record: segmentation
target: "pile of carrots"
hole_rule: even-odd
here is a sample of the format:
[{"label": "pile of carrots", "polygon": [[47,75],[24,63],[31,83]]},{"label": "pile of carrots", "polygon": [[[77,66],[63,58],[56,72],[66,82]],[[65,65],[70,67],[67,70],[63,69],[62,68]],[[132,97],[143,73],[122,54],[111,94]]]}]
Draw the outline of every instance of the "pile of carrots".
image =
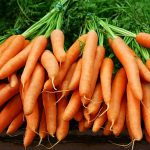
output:
[{"label": "pile of carrots", "polygon": [[[47,135],[54,137],[55,135],[59,143],[61,141],[68,135],[70,121],[73,119],[77,121],[80,132],[84,132],[88,129],[90,129],[95,133],[103,128],[103,134],[107,136],[111,134],[118,136],[127,128],[130,137],[132,141],[140,141],[143,137],[143,133],[141,125],[142,120],[144,123],[144,133],[147,141],[150,142],[150,67],[150,60],[148,59],[145,65],[142,61],[128,45],[124,41],[121,37],[117,36],[108,39],[109,45],[122,66],[114,76],[114,63],[112,59],[104,56],[106,51],[103,45],[98,45],[98,40],[99,38],[96,32],[92,30],[87,33],[80,36],[65,53],[64,46],[64,42],[65,38],[63,32],[58,29],[52,31],[50,38],[50,42],[52,46],[52,50],[47,50],[48,40],[46,37],[42,35],[35,37],[32,41],[26,40],[24,36],[20,35],[12,35],[0,45],[0,106],[1,110],[0,115],[0,133],[7,129],[6,134],[13,135],[24,123],[26,126],[23,142],[25,148],[30,145],[36,135],[40,135],[40,144]],[[138,33],[135,38],[138,43],[145,47],[150,48],[150,35],[146,33]],[[84,45],[81,50],[81,44]]]}]

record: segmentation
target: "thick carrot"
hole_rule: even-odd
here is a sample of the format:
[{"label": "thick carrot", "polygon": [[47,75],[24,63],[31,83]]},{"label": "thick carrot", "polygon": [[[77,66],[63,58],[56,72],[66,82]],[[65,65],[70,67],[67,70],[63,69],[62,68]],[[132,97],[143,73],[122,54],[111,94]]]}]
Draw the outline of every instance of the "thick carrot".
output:
[{"label": "thick carrot", "polygon": [[15,87],[19,85],[19,82],[17,77],[15,73],[13,74],[12,75],[8,77],[9,83],[10,81],[10,86],[13,87]]},{"label": "thick carrot", "polygon": [[111,122],[107,121],[107,122],[103,131],[103,135],[108,136],[111,134],[110,127],[111,129]]},{"label": "thick carrot", "polygon": [[20,112],[13,121],[12,121],[7,130],[7,134],[13,134],[20,128],[24,121],[24,116],[23,112]]},{"label": "thick carrot", "polygon": [[68,134],[69,130],[69,121],[64,121],[63,118],[64,112],[67,106],[67,101],[64,97],[58,104],[58,108],[57,115],[58,113],[57,118],[57,123],[58,123],[56,132],[56,136],[58,140],[58,141],[62,141]]},{"label": "thick carrot", "polygon": [[136,39],[137,42],[142,46],[148,48],[150,48],[150,34],[142,32],[141,32],[137,34],[135,39]]},{"label": "thick carrot", "polygon": [[120,111],[119,115],[113,127],[113,132],[115,136],[119,136],[123,130],[124,128],[125,121],[126,109],[126,98],[124,95],[124,97],[121,104]]},{"label": "thick carrot", "polygon": [[10,101],[3,109],[0,114],[0,134],[13,120],[22,110],[22,104],[21,99],[19,95],[18,95],[14,97],[10,100]]},{"label": "thick carrot", "polygon": [[46,70],[48,74],[48,76],[52,81],[53,84],[54,80],[56,77],[59,71],[59,66],[57,61],[55,57],[49,50],[45,50],[42,55],[41,58],[41,63]]},{"label": "thick carrot", "polygon": [[66,58],[66,52],[64,50],[64,35],[62,31],[58,29],[54,29],[56,30],[53,30],[50,37],[51,39],[52,49],[55,56],[60,63],[64,62]]},{"label": "thick carrot", "polygon": [[35,68],[38,61],[38,60],[45,49],[47,45],[47,40],[45,36],[38,36],[34,41],[30,52],[26,62],[26,64],[21,77],[21,81],[24,86],[25,84],[30,78]]},{"label": "thick carrot", "polygon": [[25,94],[24,99],[23,106],[25,115],[27,115],[31,114],[36,103],[39,95],[41,94],[41,90],[42,90],[44,84],[45,72],[43,68],[40,64],[37,64],[34,71],[33,72],[32,76],[29,82],[29,86]]},{"label": "thick carrot", "polygon": [[70,121],[72,118],[73,120],[73,118],[80,109],[81,107],[81,100],[80,95],[78,89],[74,91],[72,95],[66,108],[63,115],[63,120],[68,121]]},{"label": "thick carrot", "polygon": [[89,31],[87,35],[87,38],[83,53],[82,60],[82,69],[80,81],[79,88],[80,96],[83,97],[88,97],[88,93],[89,94],[91,89],[92,77],[94,69],[93,70],[95,55],[96,55],[96,51],[97,47],[98,37],[96,32],[92,30],[93,31]]},{"label": "thick carrot", "polygon": [[0,68],[9,60],[12,58],[21,51],[24,47],[23,48],[25,39],[22,35],[17,35],[16,37],[7,48],[2,54],[0,58]]},{"label": "thick carrot", "polygon": [[150,137],[150,110],[149,112],[150,108],[150,83],[144,82],[142,82],[143,96],[143,98],[142,103],[143,101],[142,110],[142,117],[144,122],[145,128],[147,132],[147,133]]},{"label": "thick carrot", "polygon": [[112,46],[113,51],[123,66],[126,72],[128,80],[129,83],[132,91],[136,98],[142,100],[142,95],[143,97],[142,90],[140,79],[138,65],[137,65],[135,57],[133,56],[129,50],[129,48],[126,44],[120,37],[117,37],[112,40],[111,48]]},{"label": "thick carrot", "polygon": [[133,94],[133,93],[129,84],[127,86],[127,110],[128,124],[130,125],[128,125],[131,132],[131,134],[133,138],[133,140],[139,140],[137,141],[141,140],[143,135],[142,134],[141,121],[140,106],[140,100],[136,98]]},{"label": "thick carrot", "polygon": [[29,45],[30,41],[29,40],[25,40],[24,43],[23,49],[24,48]]},{"label": "thick carrot", "polygon": [[96,120],[95,120],[93,125],[92,130],[94,133],[99,131],[102,127],[106,121],[107,119],[107,113],[104,113],[106,111],[106,105],[103,105],[102,111],[101,115],[103,113],[105,114],[102,115],[96,118]]},{"label": "thick carrot", "polygon": [[56,103],[56,99],[55,94],[51,93],[43,92],[42,95],[43,104],[46,118],[46,124],[48,133],[52,136],[54,136],[54,135],[56,131],[57,123],[56,124],[57,120],[57,112]]},{"label": "thick carrot", "polygon": [[100,78],[102,90],[104,100],[105,104],[109,107],[109,103],[111,98],[111,89],[112,75],[114,67],[114,64],[111,58],[105,58],[102,63],[102,65],[100,71]]},{"label": "thick carrot", "polygon": [[46,136],[47,134],[47,130],[46,119],[44,110],[43,110],[40,122],[39,131],[40,140],[42,141]]},{"label": "thick carrot", "polygon": [[[88,93],[88,98],[91,98],[93,94],[96,84],[98,76],[102,61],[103,61],[105,54],[105,50],[103,46],[98,46],[96,52],[95,60],[94,65],[94,72],[93,70],[94,74],[92,76],[92,81],[89,94]],[[84,105],[87,105],[90,101],[86,99],[83,97],[82,96],[81,100]]]},{"label": "thick carrot", "polygon": [[73,74],[69,84],[68,87],[69,90],[74,90],[78,88],[80,80],[82,67],[82,59],[80,59],[77,63],[76,67]]},{"label": "thick carrot", "polygon": [[120,111],[121,102],[126,89],[127,81],[126,73],[124,69],[125,68],[120,68],[122,69],[119,69],[115,76],[115,77],[112,84],[112,88],[111,97],[110,104],[110,108],[109,108],[107,113],[109,122],[113,123],[112,124],[112,128],[119,115]]},{"label": "thick carrot", "polygon": [[3,79],[9,76],[14,73],[18,70],[25,65],[27,58],[32,46],[33,42],[33,40],[31,43],[20,52],[15,56],[9,60],[5,64],[0,70],[0,79]]},{"label": "thick carrot", "polygon": [[81,107],[80,109],[74,116],[74,120],[78,122],[80,122],[82,120],[83,116],[83,111]]},{"label": "thick carrot", "polygon": [[96,115],[98,112],[102,103],[103,99],[102,91],[100,83],[98,83],[95,88],[95,89],[94,93],[92,97],[92,101],[88,104],[87,109],[89,114],[92,115]]},{"label": "thick carrot", "polygon": [[[84,44],[86,40],[87,35],[85,34],[81,36],[73,43],[73,44],[69,49],[67,52],[66,61],[63,63],[62,63],[58,74],[54,82],[54,85],[57,86],[57,85],[62,83],[63,79],[64,79],[67,72],[71,65],[76,61],[80,54],[81,46],[81,44]],[[47,80],[44,86],[45,91],[46,90],[52,90],[53,88],[53,86],[51,80]]]},{"label": "thick carrot", "polygon": [[0,49],[0,57],[2,54],[9,46],[16,37],[16,35],[13,35],[8,38],[1,44]]}]

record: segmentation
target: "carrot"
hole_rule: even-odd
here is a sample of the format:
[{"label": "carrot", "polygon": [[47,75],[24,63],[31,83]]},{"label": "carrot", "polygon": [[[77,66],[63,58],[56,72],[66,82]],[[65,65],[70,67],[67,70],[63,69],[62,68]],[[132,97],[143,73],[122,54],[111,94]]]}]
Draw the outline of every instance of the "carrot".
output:
[{"label": "carrot", "polygon": [[107,121],[107,122],[103,131],[103,135],[108,136],[111,134],[110,127],[111,129],[111,122]]},{"label": "carrot", "polygon": [[75,121],[80,122],[83,118],[83,111],[81,107],[80,109],[74,116],[74,120],[77,120]]},{"label": "carrot", "polygon": [[147,142],[150,143],[150,137],[146,130],[144,130],[145,136]]},{"label": "carrot", "polygon": [[150,58],[146,60],[146,66],[150,71]]},{"label": "carrot", "polygon": [[24,45],[25,38],[21,35],[17,35],[16,37],[7,48],[2,54],[0,58],[0,68],[9,60],[12,58],[22,50]]},{"label": "carrot", "polygon": [[95,88],[94,95],[93,93],[92,101],[88,104],[87,109],[89,114],[92,115],[96,115],[98,112],[102,103],[103,99],[102,91],[100,83],[98,83]]},{"label": "carrot", "polygon": [[68,121],[70,121],[72,118],[73,120],[73,118],[80,109],[81,107],[81,100],[80,95],[78,89],[74,91],[66,108],[63,115],[63,120]]},{"label": "carrot", "polygon": [[107,113],[109,122],[113,123],[112,124],[112,126],[111,126],[112,128],[114,124],[118,117],[119,116],[120,110],[122,99],[126,89],[127,81],[126,74],[124,68],[120,68],[122,69],[119,69],[115,76],[115,77],[112,84],[112,88],[111,97],[110,104],[110,108],[109,108]]},{"label": "carrot", "polygon": [[123,131],[125,122],[126,107],[126,97],[124,96],[121,104],[120,111],[119,115],[113,127],[113,132],[115,136],[119,136],[122,131]]},{"label": "carrot", "polygon": [[64,97],[58,104],[58,108],[57,115],[58,113],[57,118],[57,123],[58,123],[56,132],[56,136],[58,140],[58,141],[62,141],[68,134],[69,128],[69,121],[64,121],[63,118],[64,112],[67,106],[67,101]]},{"label": "carrot", "polygon": [[48,77],[51,79],[52,83],[52,85],[55,79],[58,74],[59,70],[59,66],[57,61],[55,57],[49,50],[45,50],[42,55],[41,58],[41,62],[43,66],[46,70],[48,74]]},{"label": "carrot", "polygon": [[9,61],[5,63],[0,70],[0,79],[3,79],[9,76],[14,73],[18,70],[25,65],[27,58],[32,46],[33,42],[33,40],[31,43],[20,52],[15,56],[9,60],[7,60]]},{"label": "carrot", "polygon": [[25,40],[24,43],[23,49],[24,48],[29,45],[30,41],[29,40]]},{"label": "carrot", "polygon": [[46,124],[48,133],[49,133],[53,138],[56,131],[56,129],[57,123],[56,125],[57,119],[57,112],[56,103],[56,99],[55,94],[51,93],[43,92],[42,95],[43,104],[46,118]]},{"label": "carrot", "polygon": [[40,122],[39,130],[40,142],[46,137],[47,133],[46,119],[44,110],[43,110]]},{"label": "carrot", "polygon": [[19,82],[17,77],[15,73],[13,74],[12,75],[8,77],[9,83],[10,81],[10,86],[13,87],[15,87],[19,85]]},{"label": "carrot", "polygon": [[112,46],[113,51],[123,66],[126,72],[128,80],[129,83],[132,91],[136,98],[142,100],[142,89],[140,80],[139,71],[135,58],[131,53],[129,50],[129,48],[126,44],[120,37],[117,37],[112,40],[111,48]]},{"label": "carrot", "polygon": [[77,63],[76,67],[73,74],[69,84],[68,87],[69,90],[74,90],[78,88],[80,80],[81,73],[82,67],[82,59],[80,59]]},{"label": "carrot", "polygon": [[[67,52],[66,61],[63,63],[62,64],[60,68],[59,72],[54,82],[54,85],[57,86],[57,85],[62,83],[63,79],[64,79],[67,72],[71,65],[76,61],[80,54],[81,44],[85,43],[87,35],[85,34],[81,36],[73,43],[73,44],[69,49]],[[53,88],[53,86],[51,80],[47,80],[44,86],[45,91],[46,90],[52,90]]]},{"label": "carrot", "polygon": [[142,46],[148,48],[150,48],[150,34],[142,32],[141,32],[137,34],[135,38],[138,43]]},{"label": "carrot", "polygon": [[105,112],[106,108],[106,105],[104,105],[102,109],[102,113],[100,114],[104,113],[102,116],[101,114],[99,117],[98,116],[94,122],[92,129],[92,132],[96,133],[97,132],[100,130],[106,121],[107,119],[107,114],[105,113],[103,112]]},{"label": "carrot", "polygon": [[87,109],[85,108],[83,110],[83,114],[86,121],[87,119],[88,123],[90,120],[90,116]]},{"label": "carrot", "polygon": [[26,64],[21,77],[21,81],[24,86],[25,84],[30,78],[36,66],[38,60],[42,53],[45,49],[47,45],[47,40],[45,36],[38,36],[34,41],[30,52],[26,62]]},{"label": "carrot", "polygon": [[133,94],[133,93],[129,84],[127,86],[127,114],[128,120],[127,120],[129,125],[128,125],[130,130],[128,130],[132,132],[131,133],[133,140],[137,140],[139,141],[141,140],[143,135],[142,134],[141,121],[140,106],[140,100],[136,98]]},{"label": "carrot", "polygon": [[43,67],[39,64],[37,64],[30,80],[28,89],[27,90],[25,94],[23,105],[25,115],[29,115],[30,114],[33,112],[33,109],[38,98],[38,97],[41,93],[41,91],[43,87],[44,83],[45,73]]},{"label": "carrot", "polygon": [[16,117],[15,119],[14,117],[14,119],[9,126],[7,130],[7,134],[13,134],[14,133],[20,128],[24,121],[24,117],[23,119],[24,115],[23,112],[20,112]]},{"label": "carrot", "polygon": [[111,58],[105,58],[102,63],[102,65],[100,71],[100,78],[102,90],[104,101],[108,108],[109,108],[109,105],[111,97],[111,89],[112,75],[114,67],[114,64]]},{"label": "carrot", "polygon": [[0,114],[0,134],[13,120],[22,110],[22,103],[19,95],[18,95],[14,97],[10,100],[10,101],[3,109]]},{"label": "carrot", "polygon": [[13,35],[9,37],[1,44],[0,49],[0,57],[3,53],[9,46],[16,37],[16,35]]},{"label": "carrot", "polygon": [[81,132],[85,132],[87,130],[84,125],[85,120],[83,118],[81,121],[79,121],[78,125],[80,133]]},{"label": "carrot", "polygon": [[58,29],[54,29],[56,30],[53,30],[50,37],[51,39],[51,41],[53,52],[55,56],[60,63],[64,62],[66,58],[66,54],[64,50],[64,35],[62,31]]},{"label": "carrot", "polygon": [[[98,76],[102,61],[103,61],[105,54],[105,50],[103,46],[98,46],[96,52],[95,60],[94,65],[94,72],[93,70],[94,73],[92,77],[92,81],[89,94],[88,93],[88,98],[91,98],[93,94],[96,84]],[[84,99],[86,98],[82,97],[81,100],[84,105],[86,105],[91,101]]]},{"label": "carrot", "polygon": [[80,96],[83,97],[87,97],[90,91],[90,89],[92,81],[92,77],[94,69],[93,70],[95,55],[96,55],[96,51],[98,39],[97,33],[94,31],[89,31],[87,35],[87,38],[83,53],[82,60],[82,69],[80,81],[79,88]]},{"label": "carrot", "polygon": [[25,131],[25,135],[23,140],[23,144],[26,150],[26,146],[27,148],[33,141],[36,135],[36,133],[31,130],[30,127],[27,126]]},{"label": "carrot", "polygon": [[142,103],[143,101],[142,110],[142,114],[145,127],[146,130],[148,135],[150,136],[150,118],[149,120],[150,116],[150,110],[149,112],[150,104],[149,100],[150,98],[150,83],[144,82],[142,82],[143,96],[143,98]]}]

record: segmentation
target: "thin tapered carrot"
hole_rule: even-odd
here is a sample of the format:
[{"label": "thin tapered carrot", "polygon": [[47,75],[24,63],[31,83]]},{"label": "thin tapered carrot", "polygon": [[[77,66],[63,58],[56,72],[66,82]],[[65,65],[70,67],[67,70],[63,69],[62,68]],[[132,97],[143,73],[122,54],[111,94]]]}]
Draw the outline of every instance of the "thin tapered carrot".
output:
[{"label": "thin tapered carrot", "polygon": [[0,134],[13,120],[22,110],[22,104],[21,99],[19,95],[16,95],[16,96],[12,98],[8,104],[4,107],[0,114]]},{"label": "thin tapered carrot", "polygon": [[[89,94],[88,93],[88,98],[91,98],[93,94],[96,84],[100,68],[105,55],[105,48],[102,46],[98,46],[96,52],[95,60],[94,65],[94,72],[93,70],[94,73],[92,77],[92,81]],[[82,96],[81,100],[84,105],[87,105],[90,101],[86,99],[83,97]]]},{"label": "thin tapered carrot", "polygon": [[2,54],[0,58],[0,68],[9,60],[12,58],[21,51],[24,47],[23,48],[25,39],[22,35],[17,35],[16,37],[7,48]]},{"label": "thin tapered carrot", "polygon": [[46,70],[48,74],[48,76],[51,80],[53,85],[55,79],[58,74],[59,70],[59,66],[57,61],[55,57],[49,50],[45,50],[42,55],[41,58],[41,63]]},{"label": "thin tapered carrot", "polygon": [[33,42],[33,40],[31,43],[20,52],[15,56],[12,58],[7,62],[5,64],[0,70],[0,79],[3,79],[9,76],[17,71],[25,65],[27,58],[32,46]]},{"label": "thin tapered carrot", "polygon": [[27,59],[26,64],[21,77],[21,82],[24,86],[25,84],[30,78],[35,68],[38,61],[38,60],[45,49],[47,45],[47,40],[45,36],[38,36],[34,41],[30,52]]},{"label": "thin tapered carrot", "polygon": [[[81,44],[84,44],[86,40],[87,35],[85,34],[81,36],[73,43],[73,45],[68,49],[66,59],[67,60],[63,63],[62,63],[58,74],[54,82],[54,85],[57,86],[57,85],[62,83],[63,79],[64,79],[67,72],[71,65],[76,61],[79,56],[81,51],[80,51],[82,47],[81,48]],[[46,90],[52,90],[53,88],[53,86],[51,81],[50,79],[45,83],[44,88]]]},{"label": "thin tapered carrot", "polygon": [[111,46],[113,50],[113,51],[123,66],[126,72],[128,80],[129,83],[132,91],[136,98],[142,100],[142,96],[143,96],[141,84],[140,79],[138,65],[137,65],[135,57],[133,56],[129,50],[129,48],[126,44],[120,37],[117,37],[112,40]]},{"label": "thin tapered carrot", "polygon": [[24,122],[24,116],[23,112],[20,112],[13,121],[12,121],[7,130],[7,134],[13,134],[21,127]]},{"label": "thin tapered carrot", "polygon": [[43,110],[40,122],[39,130],[40,142],[45,138],[47,134],[47,130],[46,119],[44,110]]},{"label": "thin tapered carrot", "polygon": [[144,123],[144,125],[148,135],[150,136],[150,110],[149,112],[150,106],[150,100],[149,102],[150,98],[150,83],[146,82],[142,82],[143,96],[143,98],[142,103],[143,101],[142,110],[142,116]]},{"label": "thin tapered carrot", "polygon": [[83,111],[81,107],[80,110],[75,114],[74,119],[74,120],[78,122],[82,120],[83,116]]},{"label": "thin tapered carrot", "polygon": [[46,118],[46,124],[48,133],[53,137],[56,131],[57,123],[57,113],[56,102],[56,98],[54,93],[51,93],[43,92],[42,95],[43,104]]},{"label": "thin tapered carrot", "polygon": [[11,87],[15,87],[19,85],[19,82],[17,77],[15,73],[13,74],[12,75],[8,77],[10,84]]},{"label": "thin tapered carrot", "polygon": [[150,58],[146,60],[146,66],[150,71]]},{"label": "thin tapered carrot", "polygon": [[98,113],[99,110],[102,103],[103,99],[102,91],[100,83],[98,83],[95,88],[95,89],[94,93],[92,97],[92,101],[88,104],[87,108],[88,112],[90,115],[94,115]]},{"label": "thin tapered carrot", "polygon": [[150,48],[150,34],[142,32],[141,32],[137,34],[135,38],[138,43],[142,46],[148,48]]},{"label": "thin tapered carrot", "polygon": [[105,126],[103,131],[103,135],[108,136],[111,134],[110,127],[111,129],[111,122],[107,121],[106,125]]},{"label": "thin tapered carrot", "polygon": [[146,141],[149,143],[150,143],[150,137],[145,128],[144,132]]},{"label": "thin tapered carrot", "polygon": [[127,112],[128,122],[132,137],[133,137],[133,140],[139,140],[137,141],[141,140],[143,136],[142,132],[141,123],[141,119],[140,104],[140,100],[135,97],[133,93],[129,84],[127,86]]},{"label": "thin tapered carrot", "polygon": [[73,74],[69,84],[68,87],[69,90],[74,90],[78,88],[80,80],[82,67],[82,59],[80,59],[77,63],[76,67]]},{"label": "thin tapered carrot", "polygon": [[38,97],[41,93],[42,87],[43,89],[45,74],[45,72],[43,68],[40,64],[37,64],[34,70],[31,78],[29,82],[29,86],[25,94],[24,99],[23,106],[25,115],[28,115],[32,113],[34,107],[36,102],[37,102],[38,98]]},{"label": "thin tapered carrot", "polygon": [[106,110],[106,105],[103,105],[102,111],[101,114],[103,113],[105,114],[98,116],[95,120],[93,124],[92,131],[93,133],[94,131],[94,133],[99,131],[102,127],[106,121],[107,119],[107,113],[104,113]]},{"label": "thin tapered carrot", "polygon": [[81,97],[88,97],[88,95],[90,91],[92,81],[92,77],[94,69],[93,70],[95,55],[96,55],[96,51],[97,47],[98,37],[96,32],[92,30],[88,32],[86,41],[83,53],[82,60],[82,69],[80,81],[79,88],[79,90]]},{"label": "thin tapered carrot", "polygon": [[72,118],[73,120],[73,118],[80,109],[81,107],[81,100],[80,95],[78,89],[74,91],[72,95],[66,108],[63,115],[63,120],[68,121],[70,121]]},{"label": "thin tapered carrot", "polygon": [[87,108],[85,108],[83,109],[83,113],[85,120],[87,120],[89,123],[90,119],[90,114],[88,112]]},{"label": "thin tapered carrot", "polygon": [[126,98],[124,95],[124,97],[121,104],[120,111],[119,115],[113,127],[113,133],[115,136],[119,136],[123,130],[125,122],[126,108]]},{"label": "thin tapered carrot", "polygon": [[2,54],[8,47],[16,37],[16,35],[13,35],[8,38],[1,44],[0,49],[0,57]]},{"label": "thin tapered carrot", "polygon": [[126,89],[127,81],[126,73],[124,69],[125,68],[120,68],[122,69],[119,69],[115,76],[115,77],[112,84],[112,90],[111,95],[110,106],[107,113],[109,122],[113,123],[112,124],[112,126],[111,126],[112,128],[119,115],[120,111],[121,102]]},{"label": "thin tapered carrot", "polygon": [[80,122],[79,120],[78,127],[80,132],[84,132],[88,129],[86,128],[85,128],[84,124],[85,120],[83,118]]},{"label": "thin tapered carrot", "polygon": [[56,30],[53,30],[50,37],[52,46],[52,49],[55,56],[60,63],[64,62],[66,58],[66,52],[64,50],[64,36],[63,32],[59,29],[54,29]]},{"label": "thin tapered carrot", "polygon": [[64,112],[67,106],[67,101],[64,97],[58,104],[58,105],[57,109],[58,107],[57,115],[57,123],[58,123],[56,132],[56,136],[58,140],[58,141],[62,141],[68,134],[69,130],[69,121],[64,121],[63,118]]},{"label": "thin tapered carrot", "polygon": [[105,58],[102,63],[102,65],[100,71],[100,78],[102,90],[104,100],[105,104],[109,107],[109,103],[111,98],[111,91],[112,75],[114,67],[114,64],[111,58]]}]

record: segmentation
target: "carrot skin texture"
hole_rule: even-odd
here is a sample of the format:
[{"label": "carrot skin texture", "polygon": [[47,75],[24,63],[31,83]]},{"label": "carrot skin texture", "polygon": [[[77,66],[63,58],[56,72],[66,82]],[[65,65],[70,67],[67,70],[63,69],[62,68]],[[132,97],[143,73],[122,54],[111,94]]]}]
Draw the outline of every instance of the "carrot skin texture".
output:
[{"label": "carrot skin texture", "polygon": [[146,66],[150,71],[150,58],[146,60]]},{"label": "carrot skin texture", "polygon": [[111,126],[111,122],[107,121],[107,122],[104,129],[103,134],[103,135],[108,136],[111,134],[110,128]]},{"label": "carrot skin texture", "polygon": [[83,118],[83,111],[81,107],[80,109],[74,116],[74,120],[77,120],[75,121],[80,122]]},{"label": "carrot skin texture", "polygon": [[[142,100],[142,96],[143,96],[141,84],[140,80],[139,71],[135,58],[131,53],[129,49],[130,49],[120,37],[116,37],[116,38],[112,40],[111,46],[113,50],[113,51],[123,66],[126,72],[128,80],[129,83],[132,91],[136,98]],[[125,56],[127,57],[124,57]]]}]

